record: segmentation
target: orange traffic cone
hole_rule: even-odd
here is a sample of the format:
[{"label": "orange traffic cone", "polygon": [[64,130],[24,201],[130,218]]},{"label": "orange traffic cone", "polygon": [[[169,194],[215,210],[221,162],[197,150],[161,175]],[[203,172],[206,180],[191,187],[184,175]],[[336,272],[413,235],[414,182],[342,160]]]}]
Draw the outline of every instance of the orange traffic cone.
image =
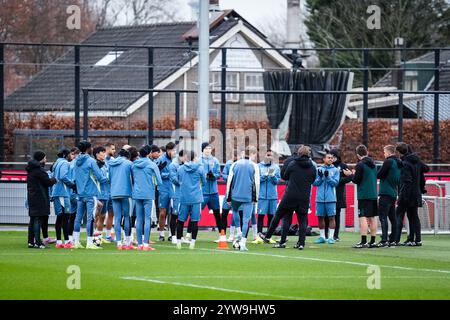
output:
[{"label": "orange traffic cone", "polygon": [[223,230],[222,229],[220,236],[217,249],[229,249],[226,237],[225,231]]}]

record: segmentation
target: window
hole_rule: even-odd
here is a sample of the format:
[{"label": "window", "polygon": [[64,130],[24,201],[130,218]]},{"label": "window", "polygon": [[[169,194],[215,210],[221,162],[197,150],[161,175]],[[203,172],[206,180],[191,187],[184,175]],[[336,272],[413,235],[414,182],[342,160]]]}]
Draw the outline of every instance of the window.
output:
[{"label": "window", "polygon": [[122,55],[124,51],[110,51],[101,59],[94,65],[97,66],[106,66],[110,64],[114,61],[121,55]]},{"label": "window", "polygon": [[[264,90],[263,79],[262,73],[246,73],[245,76],[245,82],[244,86],[245,90],[254,91],[260,91]],[[264,103],[265,101],[264,94],[245,94],[244,98],[246,103]]]},{"label": "window", "polygon": [[[227,72],[226,77],[226,90],[239,90],[239,73],[235,72]],[[212,90],[221,90],[221,72],[212,72]],[[239,102],[239,94],[235,93],[227,93],[226,98],[227,102],[235,102],[235,103]],[[217,103],[221,101],[221,93],[213,93],[213,102]]]}]

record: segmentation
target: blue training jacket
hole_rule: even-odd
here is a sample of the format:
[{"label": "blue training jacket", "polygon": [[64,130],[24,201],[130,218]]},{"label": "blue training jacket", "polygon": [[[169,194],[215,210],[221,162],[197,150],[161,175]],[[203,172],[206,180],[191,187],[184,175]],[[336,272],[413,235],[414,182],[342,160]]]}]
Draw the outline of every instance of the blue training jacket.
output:
[{"label": "blue training jacket", "polygon": [[169,168],[170,176],[170,180],[172,184],[173,196],[174,199],[180,199],[181,193],[179,180],[178,182],[178,170],[182,164],[180,164],[178,160],[174,160],[170,165]]},{"label": "blue training jacket", "polygon": [[258,165],[248,159],[240,159],[232,164],[227,180],[227,197],[235,201],[247,203],[250,202],[257,202],[259,197],[260,185],[260,178]]},{"label": "blue training jacket", "polygon": [[132,162],[126,158],[120,156],[116,158],[109,161],[108,164],[109,176],[111,184],[111,198],[117,198],[132,197],[132,177],[131,172]]},{"label": "blue training jacket", "polygon": [[69,197],[71,188],[74,183],[70,178],[70,165],[66,158],[58,158],[53,165],[53,177],[56,178],[57,182],[53,187],[51,197]]},{"label": "blue training jacket", "polygon": [[155,190],[156,186],[162,184],[161,177],[157,165],[153,162],[147,157],[141,157],[133,162],[132,166],[133,184],[133,191],[132,193],[133,199],[146,200],[151,200],[155,199]]},{"label": "blue training jacket", "polygon": [[[338,167],[337,169],[334,165],[326,166],[325,165],[317,169],[318,173],[315,181],[313,185],[318,187],[316,195],[316,202],[337,202],[336,193],[336,187],[339,183],[340,173]],[[324,174],[321,178],[318,172],[324,172],[328,171],[328,178]]]},{"label": "blue training jacket", "polygon": [[[203,187],[203,194],[205,195],[214,194],[218,193],[218,189],[217,180],[220,179],[221,174],[220,171],[220,164],[217,158],[212,156],[205,157],[207,156],[201,155],[200,162],[203,167],[203,169],[206,179],[206,183]],[[206,176],[209,171],[213,172],[214,178],[209,178]]]},{"label": "blue training jacket", "polygon": [[162,184],[158,186],[158,189],[159,193],[169,193],[170,197],[172,197],[172,188],[170,180],[170,174],[169,167],[172,162],[172,158],[171,160],[167,155],[167,153],[165,153],[159,157],[156,161],[156,165],[159,166],[165,163],[165,167],[161,170],[160,171],[161,178],[162,180]]},{"label": "blue training jacket", "polygon": [[82,153],[77,157],[75,161],[73,174],[77,188],[77,192],[78,196],[82,198],[89,197],[98,197],[100,192],[100,183],[103,183],[107,181],[107,178],[102,172],[99,168],[95,160],[88,154]]},{"label": "blue training jacket", "polygon": [[[275,163],[269,163],[261,162],[258,164],[260,172],[260,188],[259,199],[270,200],[277,200],[278,198],[277,186],[281,178],[280,167]],[[273,176],[269,176],[269,169],[274,169]]]},{"label": "blue training jacket", "polygon": [[101,188],[100,194],[98,198],[100,200],[109,200],[111,196],[110,192],[111,190],[111,186],[109,178],[109,174],[108,165],[106,161],[100,169],[103,173],[108,179],[106,182],[102,183],[100,183],[100,190]]},{"label": "blue training jacket", "polygon": [[201,164],[190,161],[179,167],[177,177],[178,175],[178,181],[180,185],[180,189],[182,190],[180,198],[180,204],[194,204],[203,203],[202,185],[206,184],[206,180],[202,165]]}]

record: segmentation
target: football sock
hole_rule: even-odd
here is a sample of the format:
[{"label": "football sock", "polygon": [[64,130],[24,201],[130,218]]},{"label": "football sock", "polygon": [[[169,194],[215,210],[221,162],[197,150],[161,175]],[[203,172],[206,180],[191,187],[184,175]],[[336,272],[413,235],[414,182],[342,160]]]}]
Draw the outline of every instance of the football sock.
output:
[{"label": "football sock", "polygon": [[269,214],[267,216],[267,231],[270,227],[271,223],[274,216],[275,215]]},{"label": "football sock", "polygon": [[57,240],[61,240],[62,221],[63,218],[62,213],[58,215],[57,214],[56,219],[55,226],[56,236]]},{"label": "football sock", "polygon": [[183,234],[183,230],[184,222],[182,221],[177,221],[177,226],[176,231],[177,237],[177,241],[181,241],[182,236]]},{"label": "football sock", "polygon": [[367,236],[363,235],[362,237],[361,235],[361,243],[363,243],[363,244],[367,243]]},{"label": "football sock", "polygon": [[221,217],[222,231],[223,229],[226,234],[227,224],[228,226],[228,221],[227,216],[228,218],[229,211],[228,209],[224,209],[223,208]]},{"label": "football sock", "polygon": [[93,241],[93,237],[89,236],[88,238],[87,236],[87,243],[88,247],[90,245],[92,245]]},{"label": "football sock", "polygon": [[171,214],[170,219],[170,231],[172,236],[175,236],[177,228],[177,220],[178,216],[173,214]]},{"label": "football sock", "polygon": [[257,236],[258,231],[257,230],[257,225],[252,225],[252,232],[253,238],[256,238]]},{"label": "football sock", "polygon": [[375,243],[376,239],[376,237],[375,236],[371,236],[370,244],[371,242],[371,244]]},{"label": "football sock", "polygon": [[264,215],[260,214],[258,214],[257,221],[257,232],[260,233],[263,231],[264,217]]},{"label": "football sock", "polygon": [[329,229],[329,237],[330,239],[334,239],[334,235],[335,229]]},{"label": "football sock", "polygon": [[216,225],[218,229],[219,234],[222,228],[221,225],[222,225],[221,222],[220,209],[215,209],[217,210],[213,210],[213,214],[215,219]]},{"label": "football sock", "polygon": [[233,226],[231,226],[230,229],[230,236],[233,237],[235,236],[235,229],[237,229]]},{"label": "football sock", "polygon": [[75,232],[74,230],[73,235],[73,239],[75,243],[79,243],[79,238],[80,232]]},{"label": "football sock", "polygon": [[193,229],[192,232],[192,238],[194,241],[197,237],[198,231],[198,222],[196,221],[191,223],[193,224],[192,228]]},{"label": "football sock", "polygon": [[325,236],[325,229],[319,229],[320,235],[321,238],[326,239]]}]

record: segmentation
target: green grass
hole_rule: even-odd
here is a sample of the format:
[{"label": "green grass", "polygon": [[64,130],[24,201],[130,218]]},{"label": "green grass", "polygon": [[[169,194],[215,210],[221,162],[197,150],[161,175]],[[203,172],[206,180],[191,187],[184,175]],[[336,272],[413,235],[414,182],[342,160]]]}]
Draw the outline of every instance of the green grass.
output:
[{"label": "green grass", "polygon": [[[333,245],[314,245],[312,236],[307,238],[307,248],[301,252],[292,248],[274,249],[267,245],[248,245],[250,251],[246,253],[215,250],[216,244],[211,241],[217,237],[213,232],[200,232],[196,250],[189,250],[186,244],[182,250],[178,250],[168,243],[156,244],[154,252],[116,251],[114,245],[105,245],[103,251],[70,250],[50,248],[43,250],[26,248],[26,233],[2,231],[0,235],[0,299],[303,299],[450,299],[450,235],[424,236],[424,246],[416,248],[403,247],[357,250],[350,247],[359,237],[351,232],[342,234],[342,241]],[[69,265],[78,265],[81,271],[81,290],[68,290],[66,284],[69,275],[66,271]],[[380,289],[368,290],[368,265],[379,265],[381,277]],[[290,247],[294,244],[295,238],[291,236]],[[157,235],[153,232],[152,239]]]}]

